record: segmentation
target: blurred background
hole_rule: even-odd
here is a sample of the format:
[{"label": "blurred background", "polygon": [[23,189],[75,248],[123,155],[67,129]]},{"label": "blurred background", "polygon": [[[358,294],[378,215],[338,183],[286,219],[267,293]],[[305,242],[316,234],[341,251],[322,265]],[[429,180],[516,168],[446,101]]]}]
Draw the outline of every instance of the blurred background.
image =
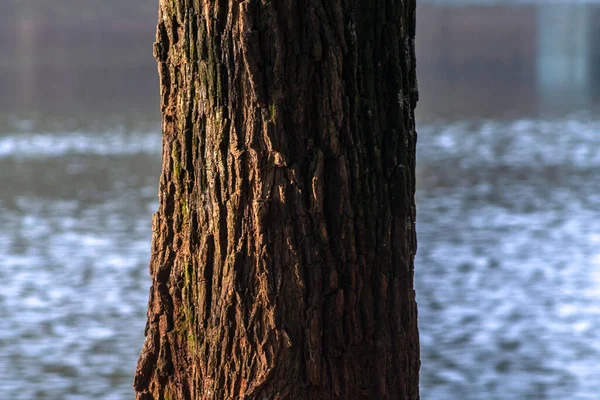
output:
[{"label": "blurred background", "polygon": [[[422,356],[421,394],[423,400],[470,399],[596,399],[600,390],[600,215],[600,45],[600,2],[451,1],[419,0],[417,44],[420,99],[418,110],[418,219],[419,249],[416,263]],[[157,2],[137,0],[0,0],[0,320],[0,391],[3,399],[132,399],[131,380],[142,342],[149,282],[148,270],[152,212],[156,211],[160,155],[158,80],[152,53]]]}]

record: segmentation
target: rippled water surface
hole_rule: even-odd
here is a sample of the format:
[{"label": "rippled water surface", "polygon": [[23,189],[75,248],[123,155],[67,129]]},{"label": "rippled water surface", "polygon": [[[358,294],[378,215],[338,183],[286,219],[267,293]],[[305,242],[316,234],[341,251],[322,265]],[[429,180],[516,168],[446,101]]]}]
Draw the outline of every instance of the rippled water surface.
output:
[{"label": "rippled water surface", "polygon": [[417,261],[417,283],[422,351],[422,385],[423,399],[596,399],[600,390],[600,225],[600,174],[600,121],[567,119],[557,121],[523,120],[504,122],[455,123],[441,126],[423,126],[420,131],[420,187],[418,193],[418,230],[420,243]]},{"label": "rippled water surface", "polygon": [[156,132],[125,134],[121,132],[75,133],[69,134],[36,132],[0,135],[0,175],[3,190],[0,195],[0,318],[0,392],[3,399],[88,399],[97,398],[124,399],[133,397],[131,382],[137,356],[143,341],[144,316],[149,282],[147,271],[150,242],[150,215],[156,208],[160,139]]},{"label": "rippled water surface", "polygon": [[[465,399],[593,399],[600,390],[600,307],[600,226],[597,222],[600,202],[598,171],[600,160],[600,121],[564,118],[560,120],[485,121],[422,125],[420,129],[419,159],[418,226],[420,245],[417,260],[417,280],[422,348],[422,390],[424,399],[460,398]],[[142,341],[148,285],[147,264],[149,257],[151,212],[155,211],[160,139],[158,132],[51,133],[18,133],[3,135],[0,139],[0,173],[4,189],[0,198],[0,280],[0,314],[5,323],[0,326],[0,391],[12,399],[53,398],[130,398],[132,373]]]}]

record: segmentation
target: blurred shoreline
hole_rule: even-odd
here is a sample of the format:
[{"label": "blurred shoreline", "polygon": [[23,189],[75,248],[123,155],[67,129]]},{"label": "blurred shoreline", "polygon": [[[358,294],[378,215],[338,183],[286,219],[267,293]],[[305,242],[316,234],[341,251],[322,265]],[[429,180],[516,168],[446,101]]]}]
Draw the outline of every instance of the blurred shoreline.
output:
[{"label": "blurred shoreline", "polygon": [[[600,26],[593,21],[600,19],[600,6],[589,3],[487,2],[475,6],[472,2],[419,2],[417,10],[417,59],[420,100],[416,111],[418,120],[424,123],[468,119],[512,119],[518,117],[530,118],[566,115],[583,110],[593,110],[600,101],[600,46],[595,45],[595,38],[600,36]],[[160,124],[158,77],[156,63],[152,56],[157,4],[137,1],[120,10],[115,0],[103,5],[93,5],[88,0],[76,6],[73,0],[62,0],[56,8],[9,0],[0,7],[0,46],[3,56],[0,60],[0,131],[11,128],[10,119],[33,120],[40,126],[47,120],[65,120],[68,126],[127,125],[133,120],[142,121],[146,127]],[[67,13],[67,6],[76,7]]]}]

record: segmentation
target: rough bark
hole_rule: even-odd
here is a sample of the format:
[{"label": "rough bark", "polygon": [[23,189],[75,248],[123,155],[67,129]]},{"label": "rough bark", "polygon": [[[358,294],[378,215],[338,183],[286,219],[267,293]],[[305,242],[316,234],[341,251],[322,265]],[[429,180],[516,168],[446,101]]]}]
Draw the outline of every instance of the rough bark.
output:
[{"label": "rough bark", "polygon": [[160,181],[160,208],[153,218],[153,240],[150,270],[152,278],[145,340],[133,384],[140,399],[418,399],[419,348],[413,274],[415,250],[415,145],[414,109],[417,99],[414,50],[415,0],[161,0],[154,54],[159,66],[163,120],[163,169]]}]

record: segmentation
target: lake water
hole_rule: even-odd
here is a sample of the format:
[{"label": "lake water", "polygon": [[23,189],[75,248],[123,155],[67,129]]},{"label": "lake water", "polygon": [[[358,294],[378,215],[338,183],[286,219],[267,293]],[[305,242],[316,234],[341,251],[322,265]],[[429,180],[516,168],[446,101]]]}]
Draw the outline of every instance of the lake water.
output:
[{"label": "lake water", "polygon": [[[418,222],[419,248],[415,267],[422,351],[421,395],[424,400],[481,399],[597,399],[600,392],[600,141],[600,87],[598,30],[593,23],[600,8],[592,5],[453,7],[419,6],[419,69]],[[150,53],[154,20],[114,29],[113,36],[122,39],[113,49],[95,38],[100,27],[68,27],[71,36],[49,24],[33,23],[22,14],[14,41],[0,41],[13,63],[0,63],[0,314],[0,397],[8,399],[132,399],[132,376],[141,347],[150,279],[148,273],[152,213],[156,210],[160,158],[156,74]],[[122,65],[107,57],[111,50],[124,60]]]}]

